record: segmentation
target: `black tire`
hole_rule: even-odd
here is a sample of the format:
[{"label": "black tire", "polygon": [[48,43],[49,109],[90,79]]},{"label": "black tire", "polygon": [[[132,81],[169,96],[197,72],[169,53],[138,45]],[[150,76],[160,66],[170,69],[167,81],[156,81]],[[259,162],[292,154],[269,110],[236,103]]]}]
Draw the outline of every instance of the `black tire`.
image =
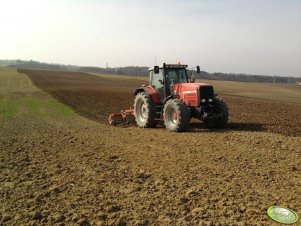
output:
[{"label": "black tire", "polygon": [[153,102],[149,96],[146,93],[142,92],[141,92],[136,95],[134,103],[134,108],[135,120],[138,126],[141,127],[146,128],[155,127],[156,125],[155,116],[156,118],[156,113],[155,106]]},{"label": "black tire", "polygon": [[226,105],[225,101],[218,97],[215,97],[212,104],[211,105],[211,112],[208,117],[206,117],[203,121],[205,127],[208,128],[225,128],[227,125],[228,118],[229,116],[227,104]]},{"label": "black tire", "polygon": [[172,99],[170,100],[169,100],[165,103],[163,113],[164,123],[167,129],[171,131],[179,132],[187,130],[189,128],[190,116],[190,111],[186,104],[180,100],[178,99]]}]

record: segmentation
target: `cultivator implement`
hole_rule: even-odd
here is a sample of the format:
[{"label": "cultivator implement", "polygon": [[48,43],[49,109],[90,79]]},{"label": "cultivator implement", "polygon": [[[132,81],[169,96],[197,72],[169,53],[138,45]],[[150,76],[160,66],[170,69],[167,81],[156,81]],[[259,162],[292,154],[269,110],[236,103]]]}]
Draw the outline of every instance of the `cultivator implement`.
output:
[{"label": "cultivator implement", "polygon": [[113,113],[109,115],[109,124],[113,125],[117,125],[124,124],[122,125],[134,124],[135,122],[134,110],[132,109],[128,109],[130,110],[123,110],[119,113]]}]

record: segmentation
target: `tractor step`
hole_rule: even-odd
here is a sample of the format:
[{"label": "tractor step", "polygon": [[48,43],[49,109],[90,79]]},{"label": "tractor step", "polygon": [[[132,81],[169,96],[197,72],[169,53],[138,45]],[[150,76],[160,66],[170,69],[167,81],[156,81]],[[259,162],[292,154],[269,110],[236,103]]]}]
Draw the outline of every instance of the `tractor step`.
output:
[{"label": "tractor step", "polygon": [[156,120],[161,120],[162,110],[163,106],[161,105],[157,105],[156,108]]}]

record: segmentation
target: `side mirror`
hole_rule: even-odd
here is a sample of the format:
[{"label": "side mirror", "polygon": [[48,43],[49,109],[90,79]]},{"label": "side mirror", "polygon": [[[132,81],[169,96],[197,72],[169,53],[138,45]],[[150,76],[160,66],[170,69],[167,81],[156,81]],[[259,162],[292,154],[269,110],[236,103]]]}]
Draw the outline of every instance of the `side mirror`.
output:
[{"label": "side mirror", "polygon": [[154,74],[159,74],[159,70],[160,70],[159,66],[154,66]]},{"label": "side mirror", "polygon": [[196,68],[197,70],[198,75],[200,72],[200,66],[197,66]]}]

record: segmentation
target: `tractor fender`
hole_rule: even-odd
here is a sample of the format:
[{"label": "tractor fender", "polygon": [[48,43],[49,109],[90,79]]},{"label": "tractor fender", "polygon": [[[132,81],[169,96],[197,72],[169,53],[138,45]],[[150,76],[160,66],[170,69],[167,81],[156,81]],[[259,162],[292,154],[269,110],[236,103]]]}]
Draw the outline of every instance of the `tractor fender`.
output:
[{"label": "tractor fender", "polygon": [[143,87],[136,89],[136,90],[134,94],[135,97],[138,93],[142,92],[146,92],[147,94],[147,91],[143,88],[145,87]]},{"label": "tractor fender", "polygon": [[177,95],[171,95],[167,97],[164,101],[163,105],[165,105],[166,102],[171,99],[179,99],[181,98]]},{"label": "tractor fender", "polygon": [[141,92],[145,92],[146,94],[150,96],[154,104],[157,105],[161,104],[160,99],[156,91],[153,87],[149,86],[145,86],[141,87],[137,89],[136,90],[134,94],[135,96],[139,93]]}]

